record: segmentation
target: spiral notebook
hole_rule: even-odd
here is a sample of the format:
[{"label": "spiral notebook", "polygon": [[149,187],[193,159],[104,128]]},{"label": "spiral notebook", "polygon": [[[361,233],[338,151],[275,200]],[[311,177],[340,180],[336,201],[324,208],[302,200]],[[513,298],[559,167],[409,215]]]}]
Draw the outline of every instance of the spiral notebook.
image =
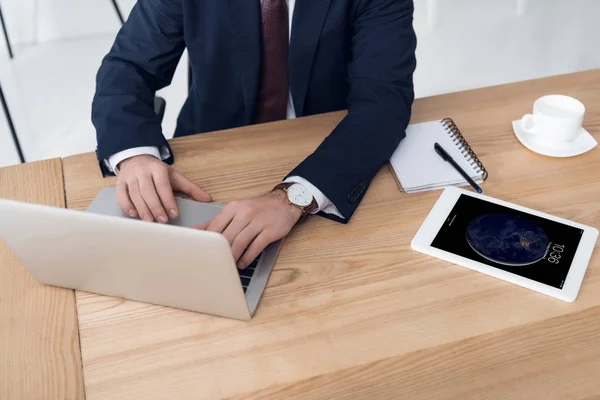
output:
[{"label": "spiral notebook", "polygon": [[398,181],[400,189],[408,193],[412,193],[438,189],[448,186],[468,186],[466,180],[453,168],[451,164],[444,161],[434,150],[434,144],[438,142],[471,177],[478,184],[482,183],[487,179],[488,173],[451,118],[445,119],[409,125],[406,131],[406,136],[395,151],[390,160],[390,166]]}]

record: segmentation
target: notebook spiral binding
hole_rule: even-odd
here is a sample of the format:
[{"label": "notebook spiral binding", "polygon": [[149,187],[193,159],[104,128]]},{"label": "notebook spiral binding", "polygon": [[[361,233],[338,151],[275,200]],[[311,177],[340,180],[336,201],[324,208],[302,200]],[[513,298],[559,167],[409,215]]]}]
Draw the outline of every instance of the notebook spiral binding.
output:
[{"label": "notebook spiral binding", "polygon": [[442,118],[442,124],[446,130],[452,137],[453,141],[460,149],[462,154],[466,157],[468,161],[473,167],[477,173],[481,175],[483,180],[487,180],[488,176],[488,172],[487,171],[471,147],[463,136],[459,129],[451,118]]}]

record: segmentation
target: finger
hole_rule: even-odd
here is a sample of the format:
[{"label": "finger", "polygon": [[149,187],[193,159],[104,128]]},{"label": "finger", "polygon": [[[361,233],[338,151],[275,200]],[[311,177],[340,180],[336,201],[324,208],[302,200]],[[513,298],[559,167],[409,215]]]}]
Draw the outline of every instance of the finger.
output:
[{"label": "finger", "polygon": [[232,252],[235,262],[239,261],[245,251],[249,246],[254,239],[261,233],[261,228],[253,224],[250,224],[243,230],[237,235],[232,244]]},{"label": "finger", "polygon": [[135,180],[128,183],[128,189],[130,198],[134,204],[136,208],[137,212],[141,219],[151,222],[153,221],[152,215],[141,194],[138,181]]},{"label": "finger", "polygon": [[117,200],[122,209],[131,217],[133,218],[137,216],[136,208],[129,196],[129,193],[126,184],[121,182],[117,182],[116,187],[116,194]]},{"label": "finger", "polygon": [[276,239],[271,237],[266,231],[262,231],[252,242],[241,258],[237,263],[238,268],[243,269],[247,267],[271,242]]},{"label": "finger", "polygon": [[[228,225],[223,232],[223,234],[228,240],[231,245],[236,238],[249,224],[250,220],[242,218],[238,213]],[[249,240],[247,244],[251,243]]]},{"label": "finger", "polygon": [[193,229],[203,230],[207,230],[208,227],[211,222],[211,220],[209,220],[205,222],[195,226]]},{"label": "finger", "polygon": [[179,216],[179,212],[176,200],[175,199],[169,178],[169,174],[167,168],[160,168],[158,171],[154,172],[152,176],[155,187],[161,202],[171,218],[176,218]]},{"label": "finger", "polygon": [[211,221],[207,228],[208,231],[214,231],[212,232],[222,233],[227,227],[233,219],[235,214],[232,208],[226,207]]},{"label": "finger", "polygon": [[168,218],[166,217],[166,213],[159,199],[158,194],[151,176],[149,174],[148,176],[144,176],[138,179],[140,190],[144,200],[149,208],[155,220],[161,223],[168,223]]},{"label": "finger", "polygon": [[208,202],[212,201],[212,197],[208,193],[178,172],[174,170],[171,170],[171,180],[173,189],[185,193],[193,199],[197,201]]}]

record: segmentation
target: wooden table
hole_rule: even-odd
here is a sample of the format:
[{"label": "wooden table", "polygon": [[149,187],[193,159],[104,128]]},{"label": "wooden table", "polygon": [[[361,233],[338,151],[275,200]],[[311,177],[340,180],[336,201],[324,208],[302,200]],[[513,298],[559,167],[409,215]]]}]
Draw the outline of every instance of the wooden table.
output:
[{"label": "wooden table", "polygon": [[[409,250],[410,241],[439,195],[439,191],[409,195],[399,192],[388,168],[380,171],[351,222],[347,226],[316,217],[296,227],[286,240],[258,312],[248,323],[77,292],[82,357],[87,399],[293,398],[336,399],[460,399],[471,398],[586,399],[600,395],[600,259],[597,246],[576,303],[566,303]],[[598,149],[571,159],[553,159],[535,154],[522,147],[511,132],[511,121],[530,111],[534,99],[546,93],[562,93],[580,98],[587,107],[585,127],[600,140],[600,70],[416,100],[412,123],[452,116],[490,172],[490,177],[483,187],[487,194],[596,227],[600,226],[600,154]],[[177,139],[172,142],[177,161],[176,167],[222,202],[267,191],[320,143],[345,114],[336,113],[296,120]],[[93,153],[66,158],[63,162],[67,207],[83,210],[101,188],[115,182],[101,177]]]},{"label": "wooden table", "polygon": [[[12,254],[0,238],[0,399],[75,399],[84,397],[75,297],[73,291],[43,285],[35,281]],[[60,158],[0,169],[0,198],[4,198],[59,207],[65,206],[62,166]]]}]

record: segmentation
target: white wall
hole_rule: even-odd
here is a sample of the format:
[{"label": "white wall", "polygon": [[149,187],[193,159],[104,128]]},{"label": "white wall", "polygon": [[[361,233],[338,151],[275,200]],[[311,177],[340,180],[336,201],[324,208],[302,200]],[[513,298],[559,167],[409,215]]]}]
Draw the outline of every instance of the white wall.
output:
[{"label": "white wall", "polygon": [[[419,97],[600,67],[600,26],[597,22],[600,11],[600,0],[415,0],[415,27],[418,38],[417,58],[418,64],[415,80],[416,95]],[[0,0],[12,40],[19,45],[15,61],[7,61],[3,41],[0,41],[0,79],[7,93],[16,124],[23,141],[26,155],[30,159],[64,155],[68,146],[70,151],[91,151],[94,147],[94,133],[89,118],[89,108],[94,89],[94,77],[98,66],[120,25],[109,0]],[[179,68],[173,86],[162,93],[168,103],[163,129],[167,135],[172,134],[178,110],[185,97],[185,68]],[[15,162],[8,132],[0,112],[0,166]],[[126,16],[136,0],[117,0]]]},{"label": "white wall", "polygon": [[[1,0],[2,5],[11,39],[16,43],[28,44],[41,43],[58,40],[70,40],[102,35],[109,35],[114,34],[120,25],[113,8],[111,0]],[[135,3],[135,0],[116,0],[126,16]]]},{"label": "white wall", "polygon": [[600,1],[596,0],[415,0],[415,28],[418,36],[417,69],[415,76],[415,86],[418,97],[553,75],[600,67],[600,22]]}]

